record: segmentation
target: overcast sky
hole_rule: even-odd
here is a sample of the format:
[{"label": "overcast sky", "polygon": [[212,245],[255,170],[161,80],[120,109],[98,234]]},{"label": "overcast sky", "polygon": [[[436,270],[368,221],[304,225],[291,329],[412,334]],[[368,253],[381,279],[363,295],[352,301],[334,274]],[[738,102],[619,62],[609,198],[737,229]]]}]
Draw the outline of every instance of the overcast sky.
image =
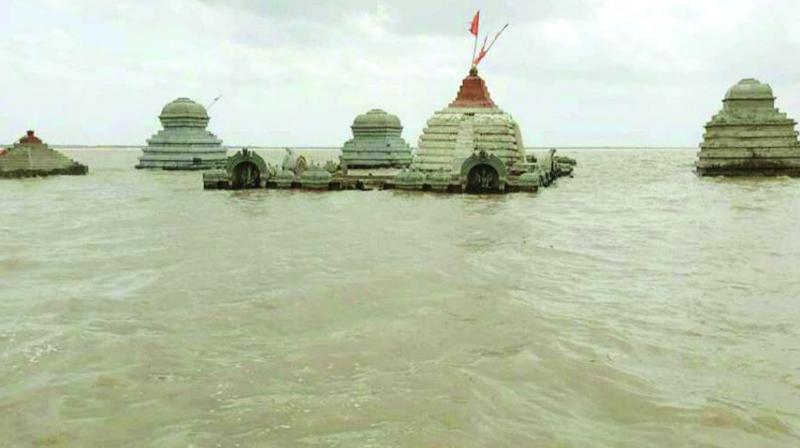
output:
[{"label": "overcast sky", "polygon": [[428,117],[452,101],[467,70],[473,43],[466,27],[476,9],[482,8],[482,35],[508,22],[512,25],[480,67],[495,102],[520,123],[527,146],[614,145],[697,146],[705,123],[719,108],[726,89],[743,77],[756,77],[774,86],[779,108],[800,119],[800,2],[794,0],[517,0],[513,1],[377,0],[0,0],[0,141],[10,142],[32,127],[51,144],[141,144],[160,127],[156,117],[165,103],[184,95],[206,104],[221,93],[223,98],[211,111],[210,129],[230,145],[289,146],[339,146],[351,136],[349,127],[355,115],[377,107],[399,115],[405,127],[403,136],[414,146]]}]

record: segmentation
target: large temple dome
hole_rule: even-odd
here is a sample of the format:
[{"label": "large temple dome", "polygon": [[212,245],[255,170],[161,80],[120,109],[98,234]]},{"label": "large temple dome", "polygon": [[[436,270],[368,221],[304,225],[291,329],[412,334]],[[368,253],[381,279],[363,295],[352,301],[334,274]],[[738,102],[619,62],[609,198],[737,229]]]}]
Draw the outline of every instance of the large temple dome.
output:
[{"label": "large temple dome", "polygon": [[366,113],[357,116],[354,120],[352,128],[357,129],[363,129],[376,128],[385,129],[389,128],[398,129],[403,129],[400,120],[396,115],[390,114],[380,109],[373,109]]},{"label": "large temple dome", "polygon": [[725,96],[725,100],[771,100],[775,99],[772,89],[769,84],[762,83],[754,78],[748,78],[740,81],[729,89]]},{"label": "large temple dome", "polygon": [[176,117],[208,118],[208,114],[205,107],[198,103],[188,98],[179,98],[165,105],[160,116],[162,119],[166,117],[172,118],[173,117],[178,118]]}]

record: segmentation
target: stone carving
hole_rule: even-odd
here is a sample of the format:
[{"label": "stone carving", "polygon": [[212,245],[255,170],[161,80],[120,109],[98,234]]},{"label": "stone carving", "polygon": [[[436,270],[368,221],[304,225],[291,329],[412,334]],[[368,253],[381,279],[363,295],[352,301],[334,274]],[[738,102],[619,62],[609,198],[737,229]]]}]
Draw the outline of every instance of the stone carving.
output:
[{"label": "stone carving", "polygon": [[475,193],[497,193],[504,192],[509,175],[505,163],[498,157],[493,154],[488,154],[486,151],[482,150],[465,160],[461,167],[460,172],[462,187],[466,192]]},{"label": "stone carving", "polygon": [[351,128],[354,137],[346,142],[342,149],[341,162],[342,170],[364,168],[405,168],[411,164],[411,148],[401,136],[403,127],[398,117],[379,109],[374,109],[355,118]]},{"label": "stone carving", "polygon": [[730,175],[791,175],[800,176],[800,149],[795,128],[796,122],[775,108],[775,97],[770,86],[753,79],[744,79],[729,89],[723,101],[723,109],[708,122],[696,164],[698,174],[705,176]]},{"label": "stone carving", "polygon": [[330,160],[325,163],[324,168],[327,171],[332,174],[336,173],[337,172],[341,169],[340,164],[332,160]]},{"label": "stone carving", "polygon": [[283,170],[290,171],[297,175],[302,175],[308,166],[308,161],[304,156],[296,154],[293,150],[289,148],[285,148],[285,154],[281,165]]},{"label": "stone carving", "polygon": [[136,168],[154,168],[172,170],[202,170],[216,168],[224,168],[226,164],[226,151],[222,146],[222,141],[206,130],[210,119],[205,108],[201,105],[187,98],[179,98],[165,106],[159,116],[163,129],[147,140],[148,146],[143,149],[143,154]]},{"label": "stone carving", "polygon": [[85,175],[88,171],[87,167],[70,159],[62,154],[52,149],[38,138],[33,131],[29,130],[13,147],[0,153],[0,178],[17,178],[56,175]]}]

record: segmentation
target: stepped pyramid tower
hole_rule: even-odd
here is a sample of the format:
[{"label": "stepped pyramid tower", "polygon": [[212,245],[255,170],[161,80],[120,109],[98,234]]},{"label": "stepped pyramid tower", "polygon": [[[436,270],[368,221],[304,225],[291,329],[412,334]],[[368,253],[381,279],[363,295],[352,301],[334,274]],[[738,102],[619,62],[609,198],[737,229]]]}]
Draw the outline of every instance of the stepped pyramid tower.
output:
[{"label": "stepped pyramid tower", "polygon": [[17,178],[56,175],[85,175],[88,171],[87,167],[72,160],[51,148],[35,135],[34,131],[29,130],[25,137],[21,138],[12,148],[0,151],[0,178]]},{"label": "stepped pyramid tower", "polygon": [[375,109],[356,117],[351,127],[353,134],[353,138],[345,143],[342,149],[341,164],[343,169],[394,168],[407,168],[411,163],[411,149],[407,142],[401,137],[403,127],[398,117],[379,109]]},{"label": "stepped pyramid tower", "polygon": [[159,118],[164,129],[160,131],[147,140],[148,146],[143,149],[143,154],[136,168],[157,168],[171,170],[200,170],[216,168],[224,168],[227,160],[226,151],[222,146],[222,141],[206,129],[210,119],[205,107],[188,98],[180,98],[164,106]]},{"label": "stepped pyramid tower", "polygon": [[775,97],[771,87],[754,79],[744,79],[729,89],[723,101],[723,109],[706,124],[704,137],[696,166],[698,174],[705,176],[732,175],[791,175],[800,176],[800,147],[798,143],[798,134],[795,130],[796,122],[775,107]]},{"label": "stepped pyramid tower", "polygon": [[455,100],[446,108],[437,112],[428,121],[419,142],[412,168],[423,171],[439,171],[458,172],[463,162],[475,153],[483,151],[498,158],[509,168],[525,162],[525,151],[519,126],[510,115],[502,111],[492,100],[485,82],[478,74],[478,69],[474,65],[463,82]]}]

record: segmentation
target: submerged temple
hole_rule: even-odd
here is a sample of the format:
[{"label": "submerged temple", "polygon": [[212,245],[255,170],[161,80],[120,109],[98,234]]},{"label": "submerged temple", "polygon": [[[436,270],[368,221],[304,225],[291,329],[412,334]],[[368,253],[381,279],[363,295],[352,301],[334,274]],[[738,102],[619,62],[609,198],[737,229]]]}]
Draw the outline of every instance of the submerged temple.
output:
[{"label": "submerged temple", "polygon": [[557,178],[571,175],[576,161],[556,154],[552,149],[538,159],[526,155],[519,127],[513,119],[494,104],[484,83],[474,66],[461,87],[456,100],[429,120],[420,141],[420,146],[409,167],[401,170],[383,170],[379,172],[346,168],[385,167],[401,167],[408,162],[408,145],[399,137],[402,127],[398,118],[378,109],[357,117],[353,125],[354,139],[345,143],[340,166],[329,161],[324,167],[312,163],[301,175],[289,162],[280,167],[269,167],[262,158],[251,151],[243,150],[228,159],[227,168],[206,172],[203,177],[204,189],[236,189],[255,188],[311,190],[353,190],[390,189],[456,193],[490,194],[495,193],[534,192],[553,183]]},{"label": "submerged temple", "polygon": [[800,148],[795,128],[796,122],[775,107],[775,97],[770,86],[753,79],[744,79],[729,89],[723,101],[723,109],[706,124],[704,137],[696,166],[698,174],[705,176],[732,175],[791,175],[800,176]]},{"label": "submerged temple", "polygon": [[34,131],[29,130],[26,135],[9,149],[0,151],[0,178],[17,178],[56,175],[85,175],[88,171],[87,167],[70,159],[62,154],[52,149],[35,135]]},{"label": "submerged temple", "polygon": [[226,151],[222,146],[222,141],[206,129],[210,119],[205,107],[187,98],[179,98],[165,106],[159,116],[163,129],[147,140],[148,146],[143,149],[143,154],[136,168],[156,168],[172,170],[199,170],[225,167],[227,158]]},{"label": "submerged temple", "polygon": [[492,100],[485,82],[479,75],[476,67],[472,67],[468,76],[464,79],[456,99],[446,108],[437,112],[428,121],[419,142],[419,146],[412,168],[423,171],[440,171],[455,172],[460,171],[463,162],[475,153],[482,151],[499,159],[509,168],[516,164],[525,162],[525,151],[519,126],[510,115],[501,110]]},{"label": "submerged temple", "polygon": [[403,128],[398,117],[379,109],[375,109],[356,117],[351,127],[353,138],[346,142],[343,147],[340,159],[343,170],[365,168],[405,168],[411,164],[411,148],[401,135]]}]

